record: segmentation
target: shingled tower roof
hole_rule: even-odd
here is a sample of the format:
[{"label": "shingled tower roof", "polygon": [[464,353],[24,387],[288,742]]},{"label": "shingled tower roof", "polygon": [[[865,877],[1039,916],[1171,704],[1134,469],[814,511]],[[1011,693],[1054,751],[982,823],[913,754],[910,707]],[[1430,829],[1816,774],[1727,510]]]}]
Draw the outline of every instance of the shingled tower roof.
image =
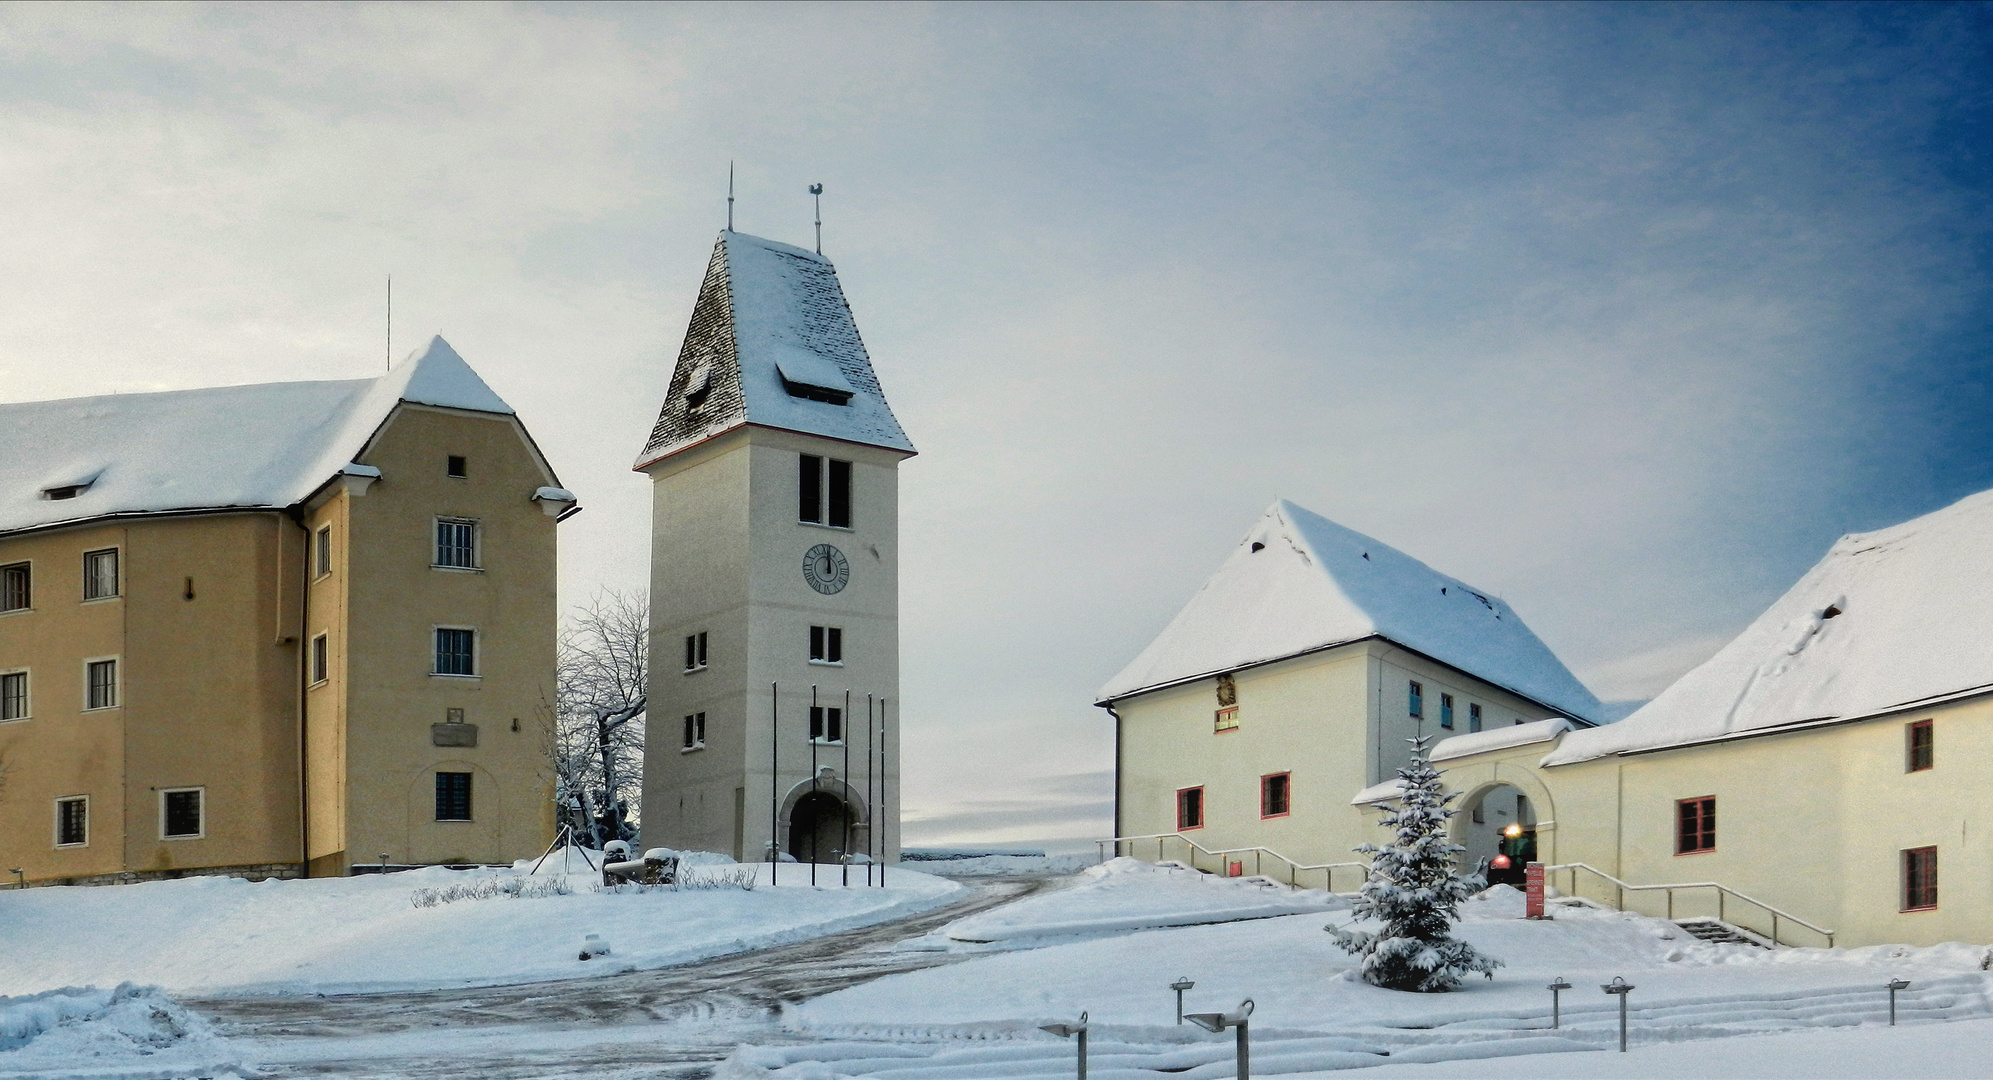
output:
[{"label": "shingled tower roof", "polygon": [[723,231],[716,242],[657,423],[635,465],[639,471],[682,449],[746,424],[789,430],[912,453],[914,449],[886,402],[831,261],[808,250],[732,231]]}]

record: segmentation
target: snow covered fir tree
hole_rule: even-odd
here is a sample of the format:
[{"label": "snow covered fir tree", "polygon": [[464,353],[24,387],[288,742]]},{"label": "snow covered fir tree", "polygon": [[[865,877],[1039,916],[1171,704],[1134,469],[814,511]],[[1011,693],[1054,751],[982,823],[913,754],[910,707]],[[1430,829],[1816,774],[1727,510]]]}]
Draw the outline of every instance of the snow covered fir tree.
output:
[{"label": "snow covered fir tree", "polygon": [[1370,874],[1351,910],[1357,919],[1375,919],[1383,924],[1377,933],[1357,932],[1334,926],[1325,927],[1345,950],[1361,957],[1360,975],[1367,983],[1388,989],[1418,992],[1444,992],[1458,987],[1465,972],[1481,972],[1490,976],[1501,961],[1479,954],[1469,943],[1450,937],[1450,927],[1459,920],[1458,904],[1486,887],[1480,874],[1459,874],[1453,857],[1466,849],[1449,841],[1445,822],[1457,812],[1446,805],[1457,796],[1442,789],[1441,775],[1428,760],[1425,735],[1412,739],[1412,761],[1397,772],[1404,789],[1395,810],[1388,811],[1379,824],[1397,830],[1396,842],[1387,846],[1364,844],[1356,850],[1373,857]]}]

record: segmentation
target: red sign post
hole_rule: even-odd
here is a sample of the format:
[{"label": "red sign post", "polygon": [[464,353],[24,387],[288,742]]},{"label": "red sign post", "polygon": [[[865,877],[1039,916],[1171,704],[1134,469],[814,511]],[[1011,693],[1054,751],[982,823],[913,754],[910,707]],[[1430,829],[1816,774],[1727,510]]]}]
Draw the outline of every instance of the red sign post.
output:
[{"label": "red sign post", "polygon": [[1526,866],[1526,917],[1532,919],[1540,919],[1545,917],[1545,867],[1541,862],[1531,861]]}]

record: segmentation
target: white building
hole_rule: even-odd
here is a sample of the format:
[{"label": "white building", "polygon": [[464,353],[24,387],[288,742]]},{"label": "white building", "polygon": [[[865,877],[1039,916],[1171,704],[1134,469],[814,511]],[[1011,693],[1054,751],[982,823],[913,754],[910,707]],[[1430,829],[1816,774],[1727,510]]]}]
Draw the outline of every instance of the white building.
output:
[{"label": "white building", "polygon": [[808,250],[724,230],[713,252],[656,426],[635,467],[654,480],[651,665],[642,828],[644,844],[721,851],[749,860],[765,858],[772,845],[804,861],[834,862],[848,854],[893,859],[898,851],[897,465],[915,452],[885,400],[831,262]]}]

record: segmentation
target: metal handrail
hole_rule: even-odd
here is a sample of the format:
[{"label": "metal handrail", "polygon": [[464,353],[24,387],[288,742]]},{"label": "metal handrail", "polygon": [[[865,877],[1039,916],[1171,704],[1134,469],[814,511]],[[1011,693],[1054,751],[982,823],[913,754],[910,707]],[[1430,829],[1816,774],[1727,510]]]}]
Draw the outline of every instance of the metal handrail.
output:
[{"label": "metal handrail", "polygon": [[[1577,871],[1584,870],[1612,884],[1619,892],[1615,899],[1615,907],[1624,910],[1625,892],[1665,891],[1667,898],[1667,919],[1674,920],[1674,891],[1678,889],[1714,889],[1718,896],[1717,920],[1728,923],[1725,900],[1730,896],[1759,908],[1771,915],[1771,932],[1766,936],[1775,945],[1784,945],[1779,932],[1781,920],[1796,924],[1824,937],[1829,948],[1834,946],[1835,931],[1821,927],[1767,903],[1716,882],[1692,882],[1644,885],[1633,885],[1581,861],[1545,867],[1545,876],[1560,871],[1569,871],[1571,875],[1571,895],[1577,895]],[[1760,932],[1740,923],[1736,924],[1754,933]]]},{"label": "metal handrail", "polygon": [[1322,871],[1324,875],[1324,890],[1332,892],[1333,872],[1339,868],[1356,868],[1367,878],[1370,868],[1368,863],[1351,861],[1320,864],[1303,864],[1275,850],[1261,846],[1246,846],[1211,850],[1178,832],[1117,837],[1095,841],[1104,862],[1107,845],[1113,844],[1115,857],[1121,856],[1121,844],[1130,844],[1130,855],[1134,854],[1132,844],[1137,841],[1155,840],[1157,844],[1157,861],[1163,861],[1165,842],[1176,839],[1190,850],[1189,864],[1196,869],[1196,852],[1229,863],[1229,856],[1251,853],[1255,856],[1254,873],[1261,876],[1264,857],[1270,857],[1286,864],[1289,869],[1289,886],[1298,887],[1298,877],[1302,872]]}]

